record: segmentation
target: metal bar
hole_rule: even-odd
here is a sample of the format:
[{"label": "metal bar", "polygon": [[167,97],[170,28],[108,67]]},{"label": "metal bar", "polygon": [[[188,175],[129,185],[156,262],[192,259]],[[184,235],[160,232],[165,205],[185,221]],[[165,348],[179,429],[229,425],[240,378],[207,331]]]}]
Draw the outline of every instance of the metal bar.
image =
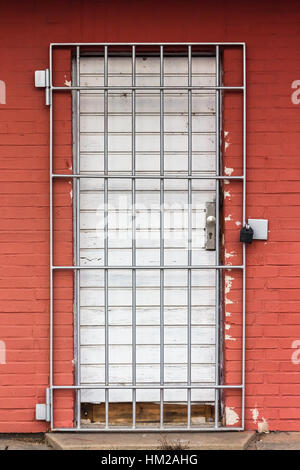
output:
[{"label": "metal bar", "polygon": [[189,388],[200,389],[242,389],[243,385],[242,384],[234,385],[219,385],[211,384],[207,385],[203,384],[199,385],[195,384],[191,385],[181,384],[163,385],[157,384],[129,385],[119,385],[115,384],[105,385],[93,384],[91,385],[65,385],[53,385],[52,388],[54,390],[74,390],[78,389],[91,390],[96,389],[94,390],[115,389],[117,390],[122,389],[126,390],[129,389],[162,389],[185,389]]},{"label": "metal bar", "polygon": [[[191,277],[192,272],[190,268],[187,271],[187,285],[188,289],[187,296],[187,321],[188,325],[187,330],[187,384],[191,386],[191,349],[192,333],[191,329],[192,291],[191,286],[192,282]],[[188,91],[188,175],[192,177],[192,92],[190,88]],[[188,265],[192,266],[192,182],[190,178],[188,181]],[[191,86],[192,82],[192,50],[191,46],[188,46],[188,85]],[[187,391],[187,427],[191,428],[191,390],[190,387]]]},{"label": "metal bar", "polygon": [[[216,269],[215,274],[215,382],[217,386],[219,382],[219,300],[219,277],[220,271]],[[216,121],[215,119],[216,127],[216,175],[219,175],[220,169],[220,92],[218,89],[216,92]],[[218,265],[220,261],[219,250],[219,231],[220,227],[219,212],[219,180],[216,180],[216,241],[215,264]],[[219,46],[216,46],[216,85],[220,86],[220,55]],[[217,388],[215,391],[215,427],[218,428],[219,422],[219,392]]]},{"label": "metal bar", "polygon": [[[53,401],[53,388],[52,390],[53,382],[53,322],[54,318],[53,311],[53,272],[52,268],[53,264],[53,181],[52,177],[53,169],[53,101],[52,92],[50,88],[49,125],[49,137],[50,141],[49,146],[49,167],[50,171],[49,184],[49,194],[50,192],[49,201],[50,208],[49,221],[49,225],[50,261],[50,303],[49,307],[50,311],[50,334],[49,332],[50,340],[49,348],[50,362],[49,366],[50,400],[50,427],[53,428],[54,424]],[[49,84],[52,85],[52,51],[50,47],[49,60]]]},{"label": "metal bar", "polygon": [[[143,426],[145,427],[137,427],[136,429],[120,427],[112,427],[108,429],[103,428],[99,427],[95,428],[81,428],[79,432],[112,432],[110,433],[117,432],[138,432],[142,433],[149,432],[162,432],[161,428],[154,428]],[[180,427],[172,428],[167,426],[162,429],[168,432],[203,432],[216,431],[215,427],[192,427],[188,429],[184,427]],[[217,431],[226,431],[230,432],[237,431],[241,431],[244,429],[241,427],[220,427]],[[74,432],[74,428],[55,428],[51,430],[54,432]]]},{"label": "metal bar", "polygon": [[[243,263],[244,267],[242,275],[243,279],[242,306],[242,381],[243,385],[242,394],[242,427],[244,430],[245,424],[245,338],[246,316],[246,245],[247,244],[243,243]],[[243,83],[244,87],[243,98],[243,173],[245,177],[243,181],[243,227],[246,222],[246,176],[247,172],[246,157],[246,47],[244,43],[243,48]]]},{"label": "metal bar", "polygon": [[134,266],[128,266],[124,265],[116,266],[118,265],[104,266],[87,265],[85,266],[54,266],[54,265],[50,268],[54,270],[61,269],[65,270],[70,269],[72,270],[81,269],[111,270],[112,269],[117,270],[121,270],[125,269],[126,270],[137,269],[141,270],[172,269],[178,270],[182,269],[186,270],[187,269],[206,269],[204,270],[211,269],[226,269],[230,270],[235,269],[244,269],[244,265],[218,265],[220,266],[214,265],[167,265],[163,266],[159,265],[154,266],[150,265],[150,266],[145,265],[139,266],[138,265]]},{"label": "metal bar", "polygon": [[[163,267],[160,271],[160,385],[164,385],[164,270]],[[164,177],[164,91],[162,88],[160,91],[160,176]],[[164,180],[162,177],[160,180],[160,265],[164,266]],[[163,46],[160,46],[160,85],[164,86],[164,50]],[[160,427],[163,428],[164,424],[164,389],[160,388]]]},{"label": "metal bar", "polygon": [[138,90],[142,91],[151,90],[179,90],[183,91],[196,90],[220,90],[243,91],[245,87],[239,86],[222,86],[218,87],[214,86],[195,86],[191,87],[181,86],[131,86],[122,85],[124,86],[54,86],[50,87],[52,91],[70,91],[74,90],[87,91],[93,91],[93,90],[103,91],[126,90]]},{"label": "metal bar", "polygon": [[[80,270],[75,271],[76,292],[76,322],[77,328],[76,349],[77,349],[76,378],[77,384],[81,384],[81,361],[80,338]],[[80,265],[80,191],[80,178],[76,178],[76,228],[75,261],[77,265]],[[75,170],[76,173],[80,174],[80,92],[78,89],[76,92],[76,147]],[[81,393],[79,389],[77,392],[77,414],[76,412],[77,429],[80,429],[81,413]],[[77,45],[76,52],[76,82],[78,86],[80,83],[80,47]]]},{"label": "metal bar", "polygon": [[[105,301],[105,384],[109,386],[109,322],[108,299],[108,271],[106,268],[104,277]],[[104,182],[104,265],[108,267],[108,180],[106,176]],[[108,174],[108,92],[106,89],[104,92],[104,172],[105,176]],[[108,84],[108,47],[104,46],[104,83],[106,87]],[[108,387],[105,391],[105,426],[108,430],[109,424],[109,391]]]},{"label": "metal bar", "polygon": [[[136,271],[133,267],[132,272],[132,384],[136,386]],[[132,266],[136,266],[136,180],[132,178]],[[132,176],[135,176],[136,168],[136,91],[132,89]],[[134,429],[136,426],[136,389],[132,389],[132,423]],[[136,80],[136,54],[135,45],[132,48],[132,85],[135,86]]]},{"label": "metal bar", "polygon": [[[75,383],[80,384],[77,379],[78,369],[80,366],[80,358],[78,354],[78,340],[79,336],[77,319],[78,321],[78,299],[77,295],[78,291],[77,280],[78,276],[77,271],[73,271],[73,282],[74,290],[73,295],[74,299],[74,325],[73,332],[74,330],[73,338],[74,350],[73,355],[75,370],[74,377]],[[73,156],[72,161],[73,171],[77,173],[76,165],[77,163],[76,159],[78,150],[77,143],[78,120],[77,109],[77,97],[78,91],[74,91],[72,98],[72,121],[73,137]],[[73,202],[72,206],[73,212],[73,263],[81,265],[76,259],[77,247],[77,206],[78,206],[76,198],[77,192],[77,183],[79,179],[72,179]],[[80,391],[76,391],[75,397],[74,416],[74,426],[78,425],[78,406]],[[76,55],[72,67],[72,82],[76,83],[78,66],[77,65]]]},{"label": "metal bar", "polygon": [[245,45],[245,42],[183,42],[164,42],[160,43],[152,42],[136,42],[120,43],[116,42],[98,43],[74,43],[50,43],[50,48],[56,47],[77,46],[106,46],[104,45],[111,46],[160,46],[189,46],[187,45],[196,46],[217,46],[215,45],[224,46],[233,46],[237,47]]},{"label": "metal bar", "polygon": [[52,174],[51,176],[54,178],[85,178],[116,179],[161,179],[188,179],[217,180],[244,180],[245,176],[229,176],[195,175],[168,175],[164,176],[156,175],[120,175],[86,174]]}]

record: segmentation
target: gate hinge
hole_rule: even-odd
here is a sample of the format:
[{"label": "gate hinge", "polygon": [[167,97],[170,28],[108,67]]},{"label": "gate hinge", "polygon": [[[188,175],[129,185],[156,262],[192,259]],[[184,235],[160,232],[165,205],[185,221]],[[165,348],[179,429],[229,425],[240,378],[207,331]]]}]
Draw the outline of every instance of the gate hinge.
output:
[{"label": "gate hinge", "polygon": [[51,418],[51,399],[50,388],[46,388],[46,403],[42,404],[36,404],[36,420],[47,421],[45,422],[50,422]]},{"label": "gate hinge", "polygon": [[45,88],[46,95],[45,102],[46,105],[50,105],[50,76],[49,69],[44,69],[46,70],[39,70],[35,71],[35,87],[40,87]]}]

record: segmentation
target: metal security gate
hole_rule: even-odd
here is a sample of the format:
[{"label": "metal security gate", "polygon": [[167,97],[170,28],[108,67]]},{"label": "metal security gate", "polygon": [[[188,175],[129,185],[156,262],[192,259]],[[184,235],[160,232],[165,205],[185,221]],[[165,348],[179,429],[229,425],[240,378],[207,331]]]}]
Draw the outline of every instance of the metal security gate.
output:
[{"label": "metal security gate", "polygon": [[[113,431],[240,430],[244,428],[245,363],[245,245],[243,245],[243,263],[236,266],[220,265],[220,215],[218,206],[221,180],[240,180],[243,187],[243,225],[246,220],[246,90],[245,47],[243,43],[209,43],[173,44],[54,44],[50,46],[49,80],[46,84],[47,103],[50,107],[50,183],[51,283],[50,384],[48,391],[48,415],[52,430]],[[220,366],[221,273],[228,269],[243,270],[242,318],[242,382],[234,385],[222,385]],[[58,385],[53,382],[54,298],[53,294],[55,274],[59,270],[72,270],[74,274],[75,302],[75,385]],[[243,93],[243,173],[239,176],[223,175],[221,171],[221,94],[228,89]],[[53,180],[73,180],[74,200],[74,265],[68,266],[53,265]],[[63,174],[53,171],[53,93],[71,90],[74,107],[74,154],[72,174]],[[210,307],[193,300],[204,277],[213,285],[213,340],[210,344],[209,374],[205,377],[205,370],[194,358],[210,342],[204,339],[193,340],[197,327],[195,316],[196,306],[203,305],[202,315],[206,315]],[[228,47],[240,47],[243,52],[243,86],[222,86],[221,81],[221,53]],[[59,389],[76,391],[75,427],[65,428],[56,427],[53,412],[54,395]],[[184,249],[171,257],[172,242],[166,241],[166,232],[174,230],[174,221],[166,229],[166,218],[170,215],[165,207],[168,196],[176,202],[181,198],[186,198],[186,209],[180,214],[184,224],[175,233],[182,232]],[[227,389],[240,389],[242,400],[241,427],[224,427],[220,422],[221,392]],[[70,48],[74,53],[73,82],[64,86],[53,86],[53,50]],[[160,411],[159,425],[150,427],[137,423],[137,405],[138,401],[158,403]],[[86,426],[81,423],[81,409],[84,402],[104,403],[104,423],[100,426]],[[180,291],[185,297],[186,320],[175,334],[175,350],[167,340],[170,316],[175,314]],[[129,400],[132,407],[132,420],[129,426],[110,425],[110,404]],[[150,200],[158,204],[147,232],[155,235],[144,251],[141,237],[144,227],[138,204],[140,194],[148,214]],[[214,419],[213,424],[201,426],[192,420],[192,405],[199,402],[214,403]],[[178,427],[166,422],[164,411],[168,402],[186,404],[186,422]],[[201,107],[199,103],[206,93],[214,100],[214,107],[210,114],[214,123],[210,130],[201,128]],[[139,339],[141,306],[147,307],[148,336],[154,337],[151,344],[145,344],[145,338]],[[110,208],[115,194],[126,196],[126,208]],[[144,305],[140,298],[149,286],[154,286],[151,296],[158,295],[158,303],[151,299]],[[148,144],[156,149],[147,153],[141,138],[148,135],[147,126],[154,129]],[[124,319],[118,320],[119,334],[117,342],[112,341],[113,315],[120,317]],[[207,74],[200,72],[204,57],[213,64],[213,73]],[[172,143],[168,136],[168,125],[177,127],[179,138]],[[172,105],[178,98],[186,103],[184,109],[174,112]],[[215,136],[210,142],[215,149],[205,148],[204,133]],[[200,200],[200,216],[194,202],[203,194],[206,200]],[[121,341],[130,328],[130,343]],[[120,231],[127,234],[126,242],[120,242]],[[186,139],[186,150],[182,151],[180,138]],[[175,367],[171,359],[174,353],[179,358]],[[147,60],[154,72],[149,74],[145,65]],[[117,133],[119,137],[120,148],[114,148]],[[114,212],[116,225],[111,226],[111,217]],[[146,108],[141,107],[140,99],[146,101]],[[215,157],[203,163],[210,153]],[[85,338],[92,332],[97,338]],[[154,111],[151,106],[155,101],[158,106]],[[194,238],[202,235],[202,243]],[[117,234],[118,242],[114,241],[113,234]],[[177,341],[185,348],[178,349]],[[213,198],[207,200],[208,191]]]}]

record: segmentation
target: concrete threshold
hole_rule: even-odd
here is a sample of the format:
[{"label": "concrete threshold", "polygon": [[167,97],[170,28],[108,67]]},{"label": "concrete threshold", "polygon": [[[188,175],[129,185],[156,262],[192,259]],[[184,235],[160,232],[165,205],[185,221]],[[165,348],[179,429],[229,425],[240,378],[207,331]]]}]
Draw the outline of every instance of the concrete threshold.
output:
[{"label": "concrete threshold", "polygon": [[255,446],[256,450],[300,450],[300,432],[286,432],[271,432],[267,434],[258,435],[258,439]]},{"label": "concrete threshold", "polygon": [[117,432],[109,433],[70,432],[66,433],[62,432],[54,432],[46,434],[46,443],[57,450],[189,450],[245,450],[256,435],[255,431],[231,432],[219,432],[212,432],[164,433],[136,433],[132,432],[128,433],[121,433]]}]

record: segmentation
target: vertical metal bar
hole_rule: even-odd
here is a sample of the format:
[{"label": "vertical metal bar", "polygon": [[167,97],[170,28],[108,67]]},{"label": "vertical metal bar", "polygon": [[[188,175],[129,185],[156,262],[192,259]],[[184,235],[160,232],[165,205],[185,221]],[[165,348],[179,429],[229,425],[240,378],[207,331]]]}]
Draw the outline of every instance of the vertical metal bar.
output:
[{"label": "vertical metal bar", "polygon": [[[77,332],[77,358],[76,381],[77,385],[81,385],[81,363],[80,340],[80,270],[76,270],[75,274],[76,288],[76,310]],[[77,266],[80,266],[80,178],[76,178],[76,250],[75,261]],[[76,151],[75,168],[76,174],[80,174],[80,92],[78,89],[76,92]],[[78,87],[80,84],[80,49],[79,45],[76,49],[76,83]],[[77,425],[77,429],[80,429],[81,403],[81,391],[77,390],[77,411],[76,415]]]},{"label": "vertical metal bar", "polygon": [[[220,272],[217,268],[215,271],[215,384],[219,386],[219,282]],[[220,172],[220,90],[216,90],[216,121],[215,119],[216,127],[215,131],[216,141],[216,157],[215,161],[216,169],[216,175],[219,176]],[[219,255],[219,229],[220,225],[219,216],[219,180],[216,180],[216,242],[215,261],[215,265],[219,265],[220,258]],[[216,46],[216,86],[220,86],[220,53],[219,46]],[[219,416],[219,391],[216,387],[215,392],[215,427],[218,428]]]},{"label": "vertical metal bar", "polygon": [[49,121],[49,137],[50,141],[49,150],[49,168],[50,172],[49,179],[50,177],[49,185],[50,199],[49,203],[50,207],[50,213],[49,217],[50,225],[49,227],[50,231],[50,278],[50,343],[49,347],[50,361],[49,381],[50,383],[50,424],[51,430],[54,426],[53,405],[53,335],[53,268],[52,270],[53,262],[53,180],[52,176],[53,172],[53,107],[52,84],[52,48],[50,45],[49,62],[49,66],[50,98]]},{"label": "vertical metal bar", "polygon": [[[108,266],[108,176],[107,178],[108,172],[108,91],[106,88],[104,91],[104,175],[106,176],[104,179],[104,266]],[[106,269],[104,275],[105,319],[105,385],[109,386],[109,326],[108,303],[108,269]],[[104,45],[104,86],[108,86],[108,47]],[[109,389],[105,388],[105,428],[109,429]]]},{"label": "vertical metal bar", "polygon": [[[164,267],[160,271],[160,385],[164,386]],[[164,180],[162,177],[160,180],[160,266],[164,266]],[[160,93],[160,176],[164,177],[164,92],[161,88]],[[164,86],[164,47],[160,45],[160,86]],[[164,389],[160,388],[160,427],[164,428]]]},{"label": "vertical metal bar", "polygon": [[[136,385],[136,270],[132,268],[132,385]],[[133,177],[132,182],[132,265],[136,266],[136,181]],[[132,175],[136,175],[136,91],[132,89]],[[132,86],[135,86],[136,82],[136,53],[135,46],[132,46]],[[132,422],[133,428],[136,428],[136,389],[133,387],[132,394]]]},{"label": "vertical metal bar", "polygon": [[[187,345],[187,384],[191,386],[191,342],[192,338],[191,323],[191,310],[192,300],[191,279],[192,275],[191,268],[188,268],[188,295],[187,304],[188,310],[187,314],[188,318]],[[188,176],[192,176],[192,91],[190,88],[188,91]],[[192,180],[188,178],[188,265],[191,266],[192,262]],[[188,87],[192,86],[192,50],[191,46],[188,46]],[[187,407],[187,427],[190,428],[191,424],[191,389],[190,386],[187,390],[187,396],[188,400]]]},{"label": "vertical metal bar", "polygon": [[[246,314],[246,245],[247,244],[243,243],[243,282],[242,305],[242,382],[243,386],[242,391],[242,427],[244,430],[245,414],[245,336]],[[246,222],[246,174],[247,170],[246,159],[246,47],[244,43],[243,48],[243,115],[243,173],[244,177],[243,182],[243,227]]]}]

